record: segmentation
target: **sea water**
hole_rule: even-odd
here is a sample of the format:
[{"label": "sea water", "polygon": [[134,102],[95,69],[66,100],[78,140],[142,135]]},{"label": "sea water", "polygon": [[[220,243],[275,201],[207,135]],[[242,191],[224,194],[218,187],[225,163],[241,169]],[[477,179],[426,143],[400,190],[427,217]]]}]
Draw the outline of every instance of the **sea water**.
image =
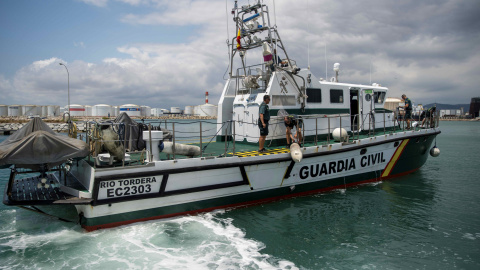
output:
[{"label": "sea water", "polygon": [[[17,208],[0,205],[0,269],[234,269],[480,269],[480,161],[480,122],[440,122],[442,132],[437,138],[436,143],[442,154],[436,158],[430,157],[422,168],[413,174],[382,182],[315,195],[284,200],[267,204],[184,217],[146,222],[87,233],[74,223],[67,223]],[[2,194],[8,179],[9,170],[0,170],[0,190]]]}]

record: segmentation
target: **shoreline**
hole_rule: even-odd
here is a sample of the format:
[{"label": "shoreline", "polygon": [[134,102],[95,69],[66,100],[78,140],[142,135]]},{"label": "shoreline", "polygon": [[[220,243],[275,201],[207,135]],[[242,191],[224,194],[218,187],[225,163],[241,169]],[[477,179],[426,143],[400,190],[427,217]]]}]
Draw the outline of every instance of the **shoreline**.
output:
[{"label": "shoreline", "polygon": [[[32,119],[25,117],[0,117],[0,135],[9,135],[13,133],[21,128]],[[212,120],[217,119],[217,117],[199,116],[175,115],[163,115],[165,116],[153,117],[130,117],[134,120],[141,123],[142,120]],[[64,132],[68,132],[68,125],[62,116],[42,119],[51,129],[58,133]],[[91,121],[95,121],[99,122],[104,121],[113,120],[117,117],[73,117],[71,122],[76,123],[78,132],[86,132],[86,122]]]},{"label": "shoreline", "polygon": [[[147,120],[167,120],[171,119],[190,120],[208,120],[217,119],[217,117],[207,116],[178,115],[170,114],[171,115],[166,115],[155,117],[156,116],[146,117],[139,117],[131,116],[129,117],[136,121]],[[9,124],[20,124],[29,122],[33,118],[29,118],[24,116],[2,116],[0,119],[0,124],[4,123]],[[72,122],[81,122],[105,120],[113,120],[117,117],[94,117],[91,116],[87,117],[72,117]],[[41,119],[46,123],[66,123],[62,116],[53,117],[43,118]]]}]

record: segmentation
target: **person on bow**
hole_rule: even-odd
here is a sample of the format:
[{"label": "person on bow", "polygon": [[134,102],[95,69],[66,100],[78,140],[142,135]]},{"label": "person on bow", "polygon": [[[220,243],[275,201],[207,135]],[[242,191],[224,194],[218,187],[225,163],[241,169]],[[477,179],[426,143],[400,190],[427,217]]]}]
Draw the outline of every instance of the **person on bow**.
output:
[{"label": "person on bow", "polygon": [[268,130],[268,126],[270,118],[270,114],[268,105],[270,101],[270,99],[269,95],[265,95],[263,98],[263,102],[261,104],[259,108],[259,116],[258,123],[260,131],[259,146],[259,152],[262,153],[266,152],[266,150],[264,147],[265,141],[267,136],[269,132]]},{"label": "person on bow", "polygon": [[403,107],[405,111],[405,115],[404,118],[407,122],[407,130],[410,129],[410,123],[412,116],[412,103],[410,99],[404,94],[402,96],[403,101],[404,99],[405,105],[401,107]]},{"label": "person on bow", "polygon": [[425,122],[427,118],[429,119],[427,123],[430,123],[431,128],[433,125],[433,117],[436,111],[436,106],[432,106],[434,107],[431,107],[427,110],[423,112],[422,113],[423,118],[421,126],[423,127]]},{"label": "person on bow", "polygon": [[[285,147],[289,148],[291,144],[297,141],[300,146],[302,141],[301,127],[303,123],[302,119],[300,119],[295,115],[289,115],[284,117],[284,123],[286,127],[286,132],[287,146]],[[292,130],[296,131],[294,135],[292,134]]]}]

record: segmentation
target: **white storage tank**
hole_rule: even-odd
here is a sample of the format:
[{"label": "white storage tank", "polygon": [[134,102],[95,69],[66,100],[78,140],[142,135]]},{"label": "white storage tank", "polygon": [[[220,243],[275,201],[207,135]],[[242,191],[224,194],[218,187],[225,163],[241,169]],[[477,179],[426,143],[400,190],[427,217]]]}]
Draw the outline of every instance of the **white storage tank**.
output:
[{"label": "white storage tank", "polygon": [[85,116],[92,116],[92,106],[88,105],[85,105]]},{"label": "white storage tank", "polygon": [[151,110],[152,110],[150,106],[141,106],[141,116],[148,117],[150,117],[152,113]]},{"label": "white storage tank", "polygon": [[159,108],[152,108],[152,116],[158,117],[162,115],[163,115],[163,113],[161,109]]},{"label": "white storage tank", "polygon": [[6,105],[0,105],[0,117],[8,116],[8,106]]},{"label": "white storage tank", "polygon": [[194,106],[186,106],[184,112],[185,115],[193,115],[194,111]]},{"label": "white storage tank", "polygon": [[120,112],[120,106],[113,106],[112,109],[113,114],[115,117],[119,115],[120,114],[119,110]]},{"label": "white storage tank", "polygon": [[127,115],[131,116],[135,116],[140,117],[141,115],[141,110],[140,106],[133,104],[123,104],[125,105],[121,105],[119,109],[119,114],[123,113],[123,112],[127,113]]},{"label": "white storage tank", "polygon": [[213,117],[217,116],[217,106],[212,104],[205,104],[197,106],[198,108],[198,113],[200,116],[204,116]]},{"label": "white storage tank", "polygon": [[38,111],[40,116],[42,117],[46,117],[47,115],[47,106],[45,105],[41,105],[39,106],[38,107]]},{"label": "white storage tank", "polygon": [[83,105],[75,104],[71,104],[69,109],[68,105],[66,106],[65,107],[67,111],[70,111],[70,116],[73,117],[81,117],[85,116],[85,106]]},{"label": "white storage tank", "polygon": [[39,115],[38,110],[38,106],[36,105],[24,105],[22,115],[25,116],[32,116]]},{"label": "white storage tank", "polygon": [[461,114],[461,110],[456,110],[456,116],[460,116]]},{"label": "white storage tank", "polygon": [[23,114],[23,106],[21,105],[9,105],[8,108],[8,116],[22,116]]},{"label": "white storage tank", "polygon": [[60,107],[57,105],[50,105],[46,106],[47,108],[47,115],[45,116],[50,117],[60,116]]},{"label": "white storage tank", "polygon": [[92,111],[92,116],[103,117],[114,116],[114,113],[112,113],[112,106],[105,104],[96,104],[98,105],[94,105]]},{"label": "white storage tank", "polygon": [[171,107],[170,113],[173,114],[181,114],[182,112],[180,108],[178,107]]}]

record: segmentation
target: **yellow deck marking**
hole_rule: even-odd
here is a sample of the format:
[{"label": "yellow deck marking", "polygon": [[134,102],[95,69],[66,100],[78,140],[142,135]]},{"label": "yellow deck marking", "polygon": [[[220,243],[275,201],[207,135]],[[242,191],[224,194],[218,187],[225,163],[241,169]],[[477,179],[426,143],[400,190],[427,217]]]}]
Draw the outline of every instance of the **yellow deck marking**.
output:
[{"label": "yellow deck marking", "polygon": [[411,139],[405,139],[400,145],[395,152],[392,158],[388,164],[387,165],[382,175],[382,177],[384,177],[388,176],[393,168],[397,161],[404,149],[406,145],[409,141]]},{"label": "yellow deck marking", "polygon": [[[252,151],[238,152],[235,153],[235,156],[244,157],[257,156],[270,155],[277,154],[288,153],[291,151],[288,149],[269,149],[271,150],[267,150],[267,152],[261,153],[257,150]],[[233,155],[233,153],[228,153],[231,155]]]}]

